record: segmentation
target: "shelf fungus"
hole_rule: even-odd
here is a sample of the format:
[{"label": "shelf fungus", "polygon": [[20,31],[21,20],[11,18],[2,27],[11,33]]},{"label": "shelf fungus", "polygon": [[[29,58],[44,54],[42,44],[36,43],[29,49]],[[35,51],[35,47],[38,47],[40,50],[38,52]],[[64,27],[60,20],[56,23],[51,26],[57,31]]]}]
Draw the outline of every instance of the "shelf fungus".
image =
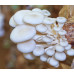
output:
[{"label": "shelf fungus", "polygon": [[59,61],[65,61],[66,59],[66,55],[73,56],[74,56],[74,50],[68,42],[66,37],[64,36],[68,33],[63,29],[64,23],[68,20],[64,17],[50,18],[49,16],[52,14],[47,10],[42,10],[38,8],[35,8],[31,10],[22,10],[15,13],[10,19],[9,23],[11,27],[15,27],[14,28],[11,33],[10,35],[10,39],[15,43],[17,44],[17,49],[24,54],[24,58],[31,60],[33,60],[37,57],[36,56],[40,57],[40,60],[48,63],[52,66],[57,67],[55,68],[59,67],[60,63],[59,65]]}]

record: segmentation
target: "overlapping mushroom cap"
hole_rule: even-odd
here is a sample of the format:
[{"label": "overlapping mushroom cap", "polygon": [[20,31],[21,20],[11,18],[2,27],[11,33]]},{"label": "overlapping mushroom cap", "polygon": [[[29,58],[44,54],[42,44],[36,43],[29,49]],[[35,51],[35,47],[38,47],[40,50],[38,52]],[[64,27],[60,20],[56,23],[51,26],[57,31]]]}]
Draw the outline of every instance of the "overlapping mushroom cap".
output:
[{"label": "overlapping mushroom cap", "polygon": [[12,31],[10,35],[10,39],[14,42],[17,43],[17,48],[20,52],[24,53],[24,58],[31,60],[35,59],[35,56],[39,56],[38,57],[40,56],[40,60],[46,62],[48,62],[51,66],[58,67],[59,67],[59,61],[63,61],[66,60],[66,55],[73,56],[74,56],[74,49],[72,49],[70,44],[68,44],[68,42],[65,36],[67,33],[64,29],[63,31],[63,26],[66,21],[66,18],[62,17],[52,18],[48,17],[52,14],[47,10],[42,10],[38,8],[34,8],[36,9],[28,10],[22,10],[15,13],[11,18],[9,22],[10,26],[14,27],[14,29]]}]

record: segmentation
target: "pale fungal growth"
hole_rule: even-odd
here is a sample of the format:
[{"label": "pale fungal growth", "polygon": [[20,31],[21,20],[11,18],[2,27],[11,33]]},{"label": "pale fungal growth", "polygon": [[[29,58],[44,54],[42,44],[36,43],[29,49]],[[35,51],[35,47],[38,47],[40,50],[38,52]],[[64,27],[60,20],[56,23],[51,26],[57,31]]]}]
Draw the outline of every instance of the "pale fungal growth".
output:
[{"label": "pale fungal growth", "polygon": [[34,60],[35,58],[35,56],[33,54],[29,53],[25,54],[24,53],[24,58],[25,58],[29,60]]},{"label": "pale fungal growth", "polygon": [[66,59],[66,55],[73,56],[74,56],[74,49],[72,49],[70,44],[68,42],[66,37],[64,36],[68,33],[64,30],[63,29],[64,23],[66,22],[66,18],[62,17],[53,18],[47,17],[50,16],[51,13],[50,12],[46,10],[42,10],[38,8],[35,8],[31,10],[22,10],[15,13],[11,18],[9,22],[10,26],[13,27],[14,27],[14,28],[11,33],[10,35],[10,39],[15,43],[17,43],[17,47],[18,51],[22,52],[24,54],[24,58],[31,60],[34,60],[36,57],[35,56],[41,57],[40,58],[41,61],[49,63],[50,65],[56,67],[56,68],[59,67],[59,61],[65,61]]},{"label": "pale fungal growth", "polygon": [[59,61],[55,60],[54,58],[50,58],[48,62],[51,66],[58,67],[59,65]]},{"label": "pale fungal growth", "polygon": [[64,47],[60,45],[56,45],[55,47],[56,51],[61,52],[65,51],[64,50]]},{"label": "pale fungal growth", "polygon": [[66,54],[63,52],[60,53],[58,52],[55,53],[55,58],[60,61],[62,61],[66,60]]},{"label": "pale fungal growth", "polygon": [[40,56],[40,60],[46,62],[48,58],[48,56],[44,54]]},{"label": "pale fungal growth", "polygon": [[65,17],[57,17],[57,20],[59,27],[63,27],[64,23],[67,21]]},{"label": "pale fungal growth", "polygon": [[72,56],[74,56],[74,49],[71,49],[67,51],[67,55]]},{"label": "pale fungal growth", "polygon": [[44,18],[44,17],[41,13],[37,12],[31,12],[30,14],[26,14],[24,17],[24,22],[30,24],[34,25],[41,24]]},{"label": "pale fungal growth", "polygon": [[13,17],[13,15],[10,19],[9,24],[11,27],[16,27],[17,25],[14,20]]},{"label": "pale fungal growth", "polygon": [[[21,10],[17,12],[13,15],[13,18],[16,24],[17,23],[19,25],[23,25],[25,23],[23,21],[24,15],[28,14],[32,11],[28,10]],[[19,19],[18,17],[19,15]]]},{"label": "pale fungal growth", "polygon": [[43,22],[45,24],[49,24],[47,25],[54,24],[55,23],[55,19],[47,17],[46,17]]},{"label": "pale fungal growth", "polygon": [[50,56],[53,56],[55,52],[56,51],[50,48],[46,48],[45,51],[46,54]]},{"label": "pale fungal growth", "polygon": [[36,31],[34,27],[25,25],[23,25],[15,27],[11,33],[10,38],[13,42],[18,43],[19,42],[23,42],[31,39],[36,33]]},{"label": "pale fungal growth", "polygon": [[40,56],[44,54],[44,47],[43,47],[40,45],[36,45],[36,47],[33,51],[33,54],[36,56]]},{"label": "pale fungal growth", "polygon": [[45,25],[39,24],[41,25],[37,25],[36,28],[37,31],[42,33],[47,31],[47,27]]},{"label": "pale fungal growth", "polygon": [[58,34],[62,35],[66,35],[68,33],[64,30],[62,30],[58,32],[60,33]]},{"label": "pale fungal growth", "polygon": [[18,50],[23,53],[27,53],[31,52],[35,49],[36,45],[35,41],[34,40],[30,40],[22,43],[18,43],[17,46]]},{"label": "pale fungal growth", "polygon": [[65,48],[65,50],[67,50],[71,49],[71,45],[69,43]]},{"label": "pale fungal growth", "polygon": [[68,42],[66,41],[60,41],[60,45],[63,46],[67,46],[68,44]]},{"label": "pale fungal growth", "polygon": [[46,16],[50,16],[52,14],[47,10],[42,10],[43,14]]}]

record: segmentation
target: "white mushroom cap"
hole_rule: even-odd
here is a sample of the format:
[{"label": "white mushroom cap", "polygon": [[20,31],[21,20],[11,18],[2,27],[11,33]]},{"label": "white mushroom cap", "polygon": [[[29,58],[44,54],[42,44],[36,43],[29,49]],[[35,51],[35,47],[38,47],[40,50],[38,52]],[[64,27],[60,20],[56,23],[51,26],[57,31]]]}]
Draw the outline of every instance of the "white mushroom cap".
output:
[{"label": "white mushroom cap", "polygon": [[33,40],[29,40],[31,41],[27,41],[22,43],[17,44],[17,47],[19,51],[23,53],[27,53],[31,52],[35,49],[36,45],[35,41]]},{"label": "white mushroom cap", "polygon": [[36,26],[36,29],[37,31],[42,33],[47,31],[47,27],[45,25],[41,24],[40,24]]},{"label": "white mushroom cap", "polygon": [[50,48],[46,48],[45,51],[46,54],[50,56],[54,55],[55,52],[56,51]]},{"label": "white mushroom cap", "polygon": [[55,60],[54,58],[49,58],[51,59],[47,62],[52,66],[57,67],[59,66],[59,61]]},{"label": "white mushroom cap", "polygon": [[54,27],[53,29],[56,31],[60,31],[62,29],[59,27]]},{"label": "white mushroom cap", "polygon": [[27,15],[32,11],[28,10],[21,10],[17,12],[16,12],[13,17],[15,22],[17,23],[15,24],[20,24],[20,25],[24,24],[23,19],[24,15],[28,14]]},{"label": "white mushroom cap", "polygon": [[36,56],[40,56],[44,54],[44,47],[43,47],[40,45],[36,45],[36,47],[33,51],[33,54]]},{"label": "white mushroom cap", "polygon": [[66,54],[63,52],[60,53],[58,52],[55,53],[55,58],[60,61],[62,61],[66,60]]},{"label": "white mushroom cap", "polygon": [[29,60],[34,60],[35,58],[35,56],[29,53],[28,54],[24,54],[24,58],[28,59]]},{"label": "white mushroom cap", "polygon": [[56,45],[55,47],[56,51],[61,52],[65,51],[64,50],[64,47],[60,45]]},{"label": "white mushroom cap", "polygon": [[41,37],[41,35],[37,35],[37,34],[32,38],[35,40],[36,40]]},{"label": "white mushroom cap", "polygon": [[47,10],[42,10],[43,14],[46,16],[50,16],[52,14]]},{"label": "white mushroom cap", "polygon": [[33,10],[31,11],[38,12],[42,13],[42,10],[38,8],[33,8],[35,9],[31,9]]},{"label": "white mushroom cap", "polygon": [[0,37],[4,36],[5,32],[4,29],[1,29],[0,32]]},{"label": "white mushroom cap", "polygon": [[71,49],[71,45],[69,43],[65,48],[65,50],[67,50]]},{"label": "white mushroom cap", "polygon": [[65,23],[66,22],[66,18],[64,17],[57,17],[57,22],[61,23]]},{"label": "white mushroom cap", "polygon": [[48,56],[44,54],[40,56],[40,60],[45,62],[46,60],[47,62]]},{"label": "white mushroom cap", "polygon": [[68,33],[64,30],[62,30],[58,32],[60,33],[58,34],[62,35],[66,35]]},{"label": "white mushroom cap", "polygon": [[41,39],[45,42],[52,42],[54,40],[50,38],[46,36],[45,36]]},{"label": "white mushroom cap", "polygon": [[56,19],[46,17],[43,22],[45,24],[54,24],[55,20]]},{"label": "white mushroom cap", "polygon": [[67,51],[67,55],[72,56],[74,56],[74,49],[71,49]]},{"label": "white mushroom cap", "polygon": [[25,25],[23,25],[15,27],[11,33],[10,38],[13,42],[18,43],[19,42],[23,42],[28,40],[32,38],[36,33],[36,31],[34,27]]},{"label": "white mushroom cap", "polygon": [[66,41],[60,41],[60,45],[63,46],[67,46],[68,44],[68,42]]},{"label": "white mushroom cap", "polygon": [[29,14],[26,14],[24,17],[24,22],[27,23],[34,25],[36,25],[42,23],[42,22],[44,18],[44,17],[41,13],[37,12],[33,12]]},{"label": "white mushroom cap", "polygon": [[13,17],[13,15],[10,19],[9,24],[11,27],[16,27],[17,25],[14,20]]}]

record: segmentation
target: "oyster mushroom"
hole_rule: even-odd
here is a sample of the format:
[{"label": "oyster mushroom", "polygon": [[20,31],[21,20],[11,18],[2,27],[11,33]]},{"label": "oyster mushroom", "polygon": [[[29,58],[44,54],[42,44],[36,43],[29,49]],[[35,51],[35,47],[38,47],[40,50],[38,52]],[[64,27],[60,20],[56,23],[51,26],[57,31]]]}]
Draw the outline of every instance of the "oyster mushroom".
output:
[{"label": "oyster mushroom", "polygon": [[51,59],[47,62],[52,66],[57,67],[59,66],[59,61],[55,60],[54,58],[49,58]]},{"label": "oyster mushroom", "polygon": [[33,8],[35,9],[31,9],[33,10],[31,11],[38,12],[42,13],[42,10],[38,8]]},{"label": "oyster mushroom", "polygon": [[61,35],[66,35],[68,33],[64,30],[60,30],[59,33]]},{"label": "oyster mushroom", "polygon": [[44,54],[40,56],[40,60],[46,62],[48,58],[48,56]]},{"label": "oyster mushroom", "polygon": [[47,25],[54,24],[55,23],[55,19],[47,17],[46,17],[43,22],[45,24],[49,24]]},{"label": "oyster mushroom", "polygon": [[67,46],[68,44],[68,42],[66,41],[60,41],[60,45],[63,46]]},{"label": "oyster mushroom", "polygon": [[29,60],[34,60],[35,58],[35,56],[30,53],[26,54],[24,54],[24,58],[28,59]]},{"label": "oyster mushroom", "polygon": [[55,47],[56,51],[61,52],[65,51],[64,50],[64,47],[60,45],[56,45]]},{"label": "oyster mushroom", "polygon": [[28,14],[32,12],[29,10],[21,10],[17,12],[13,15],[13,18],[16,24],[23,25],[24,25],[23,19],[26,14],[28,15]]},{"label": "oyster mushroom", "polygon": [[13,42],[18,43],[18,42],[22,42],[32,39],[32,38],[36,33],[36,31],[34,27],[25,25],[20,25],[22,26],[18,26],[14,28],[10,35],[10,38]]},{"label": "oyster mushroom", "polygon": [[64,23],[67,21],[65,17],[57,17],[57,20],[59,27],[63,27]]},{"label": "oyster mushroom", "polygon": [[41,13],[37,12],[31,12],[30,14],[26,14],[24,17],[24,22],[29,24],[34,25],[41,24],[43,21],[44,17]]},{"label": "oyster mushroom", "polygon": [[13,17],[13,15],[10,19],[9,24],[11,27],[16,27],[17,25],[14,20]]},{"label": "oyster mushroom", "polygon": [[47,10],[42,10],[43,14],[46,16],[50,16],[52,14]]},{"label": "oyster mushroom", "polygon": [[67,51],[67,55],[72,56],[74,56],[74,49],[71,49]]},{"label": "oyster mushroom", "polygon": [[46,36],[43,36],[42,41],[43,39],[43,41],[48,43],[53,41],[54,40]]},{"label": "oyster mushroom", "polygon": [[66,54],[63,52],[60,53],[58,52],[55,53],[55,58],[60,61],[62,61],[66,60]]},{"label": "oyster mushroom", "polygon": [[28,53],[33,51],[35,49],[36,45],[35,41],[34,40],[30,40],[22,43],[17,44],[17,48],[20,52],[24,53]]},{"label": "oyster mushroom", "polygon": [[40,24],[36,26],[36,29],[37,31],[42,33],[47,31],[47,27],[45,25],[41,24]]},{"label": "oyster mushroom", "polygon": [[44,47],[40,45],[36,45],[36,47],[33,51],[33,54],[36,56],[40,56],[44,54]]},{"label": "oyster mushroom", "polygon": [[71,49],[71,45],[69,43],[65,48],[65,50],[67,50]]},{"label": "oyster mushroom", "polygon": [[45,53],[50,56],[53,56],[55,52],[55,50],[53,50],[53,49],[48,47],[48,48],[45,49]]}]

